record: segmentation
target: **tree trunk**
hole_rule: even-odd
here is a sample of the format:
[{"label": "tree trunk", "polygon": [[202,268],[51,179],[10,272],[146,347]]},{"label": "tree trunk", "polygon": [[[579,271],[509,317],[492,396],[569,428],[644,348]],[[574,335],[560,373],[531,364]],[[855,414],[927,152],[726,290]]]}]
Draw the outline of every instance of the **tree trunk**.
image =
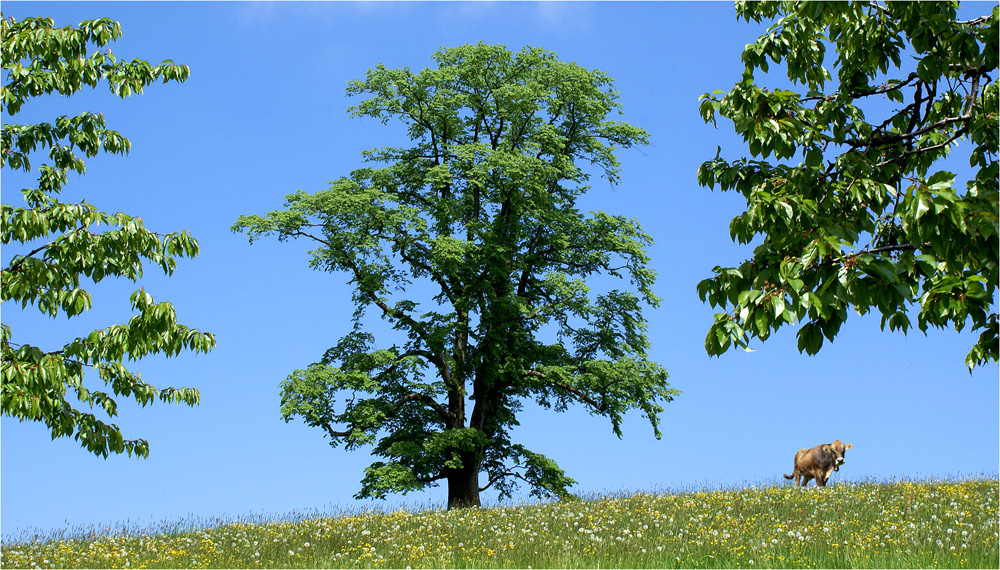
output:
[{"label": "tree trunk", "polygon": [[447,478],[448,490],[448,509],[476,507],[481,507],[479,492],[479,479],[480,461],[473,453],[462,453],[463,468],[450,470]]}]

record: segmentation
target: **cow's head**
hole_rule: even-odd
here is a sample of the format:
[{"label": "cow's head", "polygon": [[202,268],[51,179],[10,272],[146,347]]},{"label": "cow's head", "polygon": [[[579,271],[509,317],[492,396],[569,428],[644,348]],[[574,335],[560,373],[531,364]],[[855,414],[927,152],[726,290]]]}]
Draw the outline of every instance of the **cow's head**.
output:
[{"label": "cow's head", "polygon": [[839,466],[845,463],[845,454],[846,450],[852,448],[853,444],[848,443],[846,444],[840,440],[836,440],[830,444],[824,446],[824,450],[832,454],[834,459],[834,469],[839,471]]}]

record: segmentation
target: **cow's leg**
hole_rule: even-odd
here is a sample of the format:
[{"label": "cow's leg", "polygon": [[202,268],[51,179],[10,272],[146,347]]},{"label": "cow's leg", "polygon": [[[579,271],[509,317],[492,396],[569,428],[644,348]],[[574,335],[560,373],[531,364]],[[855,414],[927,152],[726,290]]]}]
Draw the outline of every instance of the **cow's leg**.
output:
[{"label": "cow's leg", "polygon": [[802,482],[801,486],[803,487],[807,486],[810,480],[813,479],[813,476],[807,473],[802,473]]},{"label": "cow's leg", "polygon": [[828,481],[832,475],[834,469],[828,469],[818,474],[817,481],[820,486],[825,486]]}]

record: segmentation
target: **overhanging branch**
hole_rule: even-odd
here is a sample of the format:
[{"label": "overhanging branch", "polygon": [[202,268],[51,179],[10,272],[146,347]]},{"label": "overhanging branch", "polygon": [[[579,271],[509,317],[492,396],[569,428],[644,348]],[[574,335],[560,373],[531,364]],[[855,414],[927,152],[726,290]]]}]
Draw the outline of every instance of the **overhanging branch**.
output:
[{"label": "overhanging branch", "polygon": [[[435,411],[442,419],[444,423],[448,423],[452,418],[446,409],[429,396],[418,393],[411,393],[402,397],[392,404],[392,409],[386,416],[388,419],[396,414],[409,402],[420,402]],[[350,436],[357,431],[363,431],[365,430],[358,428],[357,422],[350,423],[345,431],[336,431],[328,422],[320,425],[333,439],[342,439]]]},{"label": "overhanging branch", "polygon": [[394,405],[392,414],[398,413],[408,402],[421,402],[436,412],[442,419],[446,423],[453,421],[453,417],[446,408],[438,403],[432,398],[424,394],[416,393],[411,393],[398,400]]}]

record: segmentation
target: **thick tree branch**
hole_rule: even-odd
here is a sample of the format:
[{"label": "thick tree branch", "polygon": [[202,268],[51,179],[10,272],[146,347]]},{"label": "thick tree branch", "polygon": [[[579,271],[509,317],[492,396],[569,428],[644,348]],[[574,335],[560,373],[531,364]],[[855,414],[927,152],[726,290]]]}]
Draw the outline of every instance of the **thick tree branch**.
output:
[{"label": "thick tree branch", "polygon": [[989,22],[992,18],[992,14],[987,16],[981,16],[971,20],[965,21],[955,21],[954,24],[961,26],[975,26]]},{"label": "thick tree branch", "polygon": [[19,257],[6,271],[12,274],[17,274],[27,259],[31,258],[36,254],[46,249],[56,243],[53,241],[39,247],[23,256]]},{"label": "thick tree branch", "polygon": [[606,412],[607,408],[606,404],[593,399],[583,392],[565,383],[553,383],[554,386],[571,394],[579,401],[592,407],[596,412],[601,413]]},{"label": "thick tree branch", "polygon": [[316,236],[307,232],[304,232],[300,230],[294,230],[287,235],[294,237],[306,237],[323,244],[329,246],[331,245],[329,241]]},{"label": "thick tree branch", "polygon": [[914,251],[923,248],[931,247],[931,243],[926,243],[922,245],[912,244],[901,244],[886,246],[882,246],[874,248],[865,248],[852,255],[855,255],[905,251]]},{"label": "thick tree branch", "polygon": [[[424,394],[415,393],[411,393],[404,396],[392,404],[392,409],[386,417],[391,417],[400,411],[408,402],[420,402],[435,411],[441,418],[443,423],[447,425],[453,418],[444,407],[439,404],[432,398]],[[350,423],[345,431],[337,431],[328,423],[322,423],[323,429],[334,439],[341,439],[346,438],[359,429],[356,423]]]},{"label": "thick tree branch", "polygon": [[[535,268],[533,263],[527,263],[519,279],[516,296],[521,297],[525,295],[529,279]],[[527,259],[534,254],[535,250],[539,244],[544,231],[544,226],[540,225],[535,232],[532,241],[529,245],[525,257]]]},{"label": "thick tree branch", "polygon": [[326,432],[330,435],[332,439],[344,438],[350,435],[353,428],[352,428],[347,431],[340,432],[333,429],[329,423],[323,423],[322,426]]},{"label": "thick tree branch", "polygon": [[437,481],[445,479],[449,476],[445,473],[441,473],[430,477],[417,477],[416,481],[423,484],[428,484]]},{"label": "thick tree branch", "polygon": [[[412,333],[416,335],[426,343],[429,340],[423,324],[413,318],[402,310],[391,307],[373,291],[361,290],[359,287],[359,292],[369,299],[370,302],[382,310],[384,316],[395,319],[401,323],[406,324]],[[363,282],[364,274],[353,260],[354,259],[345,257],[344,266],[349,269],[359,283]],[[317,240],[326,243],[324,240]]]},{"label": "thick tree branch", "polygon": [[894,157],[878,163],[874,166],[881,167],[896,162],[905,157],[923,153],[949,146],[956,140],[968,133],[968,127],[965,126],[960,129],[951,137],[947,140],[941,143],[927,147],[918,147],[904,152]]},{"label": "thick tree branch", "polygon": [[424,394],[416,393],[411,393],[398,400],[393,406],[393,414],[398,413],[408,402],[419,402],[434,410],[440,416],[444,423],[448,424],[455,419],[445,407],[436,402],[433,398]]},{"label": "thick tree branch", "polygon": [[499,473],[490,478],[486,485],[479,488],[480,492],[486,491],[498,482],[509,477],[514,477],[530,484],[530,482],[522,475],[511,468]]},{"label": "thick tree branch", "polygon": [[954,123],[968,121],[971,117],[971,113],[956,117],[949,117],[911,132],[887,135],[882,137],[875,137],[868,140],[853,140],[845,141],[848,145],[854,148],[865,147],[880,146],[909,140],[920,136],[929,132]]},{"label": "thick tree branch", "polygon": [[842,265],[847,259],[861,255],[877,253],[887,253],[907,251],[914,251],[926,248],[931,247],[932,243],[926,243],[922,245],[914,244],[899,244],[884,246],[873,248],[865,248],[852,253],[847,254],[837,257],[831,255],[827,257],[815,260],[812,264],[804,269],[804,271],[810,271],[825,266],[840,262]]}]

